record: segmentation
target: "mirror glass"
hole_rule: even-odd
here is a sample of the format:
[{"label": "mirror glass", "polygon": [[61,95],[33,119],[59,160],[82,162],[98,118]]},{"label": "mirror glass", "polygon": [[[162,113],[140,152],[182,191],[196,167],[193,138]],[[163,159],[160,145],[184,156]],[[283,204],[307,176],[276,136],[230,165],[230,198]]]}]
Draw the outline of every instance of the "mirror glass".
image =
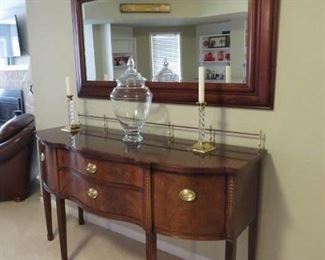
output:
[{"label": "mirror glass", "polygon": [[[233,1],[211,0],[168,0],[171,7],[171,13],[121,13],[119,8],[122,1],[114,0],[97,0],[82,4],[87,81],[114,81],[125,71],[127,61],[130,57],[134,59],[137,69],[148,81],[167,82],[196,82],[198,78],[198,67],[203,65],[206,69],[206,82],[227,83],[246,83],[246,45],[248,0]],[[159,1],[151,0],[150,3],[159,3]]]}]

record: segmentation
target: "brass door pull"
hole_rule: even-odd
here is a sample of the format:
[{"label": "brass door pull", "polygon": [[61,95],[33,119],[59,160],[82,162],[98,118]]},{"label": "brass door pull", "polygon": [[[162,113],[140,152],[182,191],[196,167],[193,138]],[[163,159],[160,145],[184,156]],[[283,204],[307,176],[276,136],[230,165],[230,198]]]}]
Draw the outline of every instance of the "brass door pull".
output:
[{"label": "brass door pull", "polygon": [[93,199],[96,199],[98,196],[98,191],[97,190],[93,188],[89,188],[88,192],[88,196]]},{"label": "brass door pull", "polygon": [[196,193],[193,191],[189,189],[184,189],[179,192],[179,196],[181,200],[188,202],[194,201],[196,198]]},{"label": "brass door pull", "polygon": [[40,161],[43,162],[45,161],[45,157],[44,153],[41,153],[40,156]]},{"label": "brass door pull", "polygon": [[95,174],[97,170],[97,166],[96,165],[92,163],[88,163],[86,169],[87,172],[93,174]]}]

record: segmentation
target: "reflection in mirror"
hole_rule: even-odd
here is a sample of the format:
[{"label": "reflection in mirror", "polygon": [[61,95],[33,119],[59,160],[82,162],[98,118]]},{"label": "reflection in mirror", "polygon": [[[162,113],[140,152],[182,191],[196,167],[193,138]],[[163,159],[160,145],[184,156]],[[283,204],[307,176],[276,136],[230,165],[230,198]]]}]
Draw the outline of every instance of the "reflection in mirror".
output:
[{"label": "reflection in mirror", "polygon": [[[126,68],[127,59],[132,56],[135,61],[138,70],[148,81],[171,82],[195,82],[198,78],[198,66],[205,66],[207,82],[218,82],[246,83],[246,40],[247,22],[248,0],[244,0],[234,3],[219,0],[213,1],[202,1],[192,0],[186,1],[186,7],[183,0],[177,0],[169,1],[172,11],[168,14],[140,14],[120,13],[119,8],[121,1],[111,0],[98,0],[90,2],[83,3],[83,17],[87,81],[116,80]],[[150,4],[156,1],[151,0]]]}]

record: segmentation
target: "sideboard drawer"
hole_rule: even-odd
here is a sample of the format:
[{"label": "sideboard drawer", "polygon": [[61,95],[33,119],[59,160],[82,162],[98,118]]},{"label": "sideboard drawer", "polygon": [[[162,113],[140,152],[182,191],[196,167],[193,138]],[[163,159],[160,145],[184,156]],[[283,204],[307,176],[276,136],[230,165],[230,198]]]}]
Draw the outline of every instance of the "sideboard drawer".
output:
[{"label": "sideboard drawer", "polygon": [[42,181],[44,185],[45,183],[45,188],[50,190],[52,192],[56,193],[58,190],[57,166],[56,157],[56,150],[53,148],[49,146],[45,145],[40,142],[39,143],[39,150],[40,166]]},{"label": "sideboard drawer", "polygon": [[223,236],[225,232],[225,176],[211,176],[203,175],[195,177],[195,176],[178,175],[164,172],[154,172],[154,179],[153,196],[154,202],[154,229],[158,232],[186,238],[200,237],[202,239],[211,239],[214,237]]},{"label": "sideboard drawer", "polygon": [[71,152],[63,150],[58,150],[58,161],[59,167],[64,167],[71,168],[86,176],[91,177],[102,182],[109,182],[122,184],[126,184],[138,187],[143,189],[143,170],[141,167],[129,164],[117,163],[109,161],[92,159],[80,154],[75,152]]},{"label": "sideboard drawer", "polygon": [[133,222],[137,223],[141,223],[143,219],[143,192],[131,189],[125,189],[107,185],[105,186],[91,182],[78,173],[67,169],[59,171],[60,187],[60,192],[62,196],[66,197],[79,202],[97,213],[104,215],[109,215],[113,217],[115,216],[128,219]]}]

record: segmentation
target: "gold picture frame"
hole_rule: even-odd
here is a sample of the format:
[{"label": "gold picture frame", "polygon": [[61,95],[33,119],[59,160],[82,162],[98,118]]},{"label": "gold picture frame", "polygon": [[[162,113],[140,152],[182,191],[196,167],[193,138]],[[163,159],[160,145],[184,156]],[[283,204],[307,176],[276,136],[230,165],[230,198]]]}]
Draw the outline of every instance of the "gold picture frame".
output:
[{"label": "gold picture frame", "polygon": [[123,13],[170,13],[171,11],[171,5],[169,4],[146,4],[140,3],[134,4],[130,4],[126,3],[128,4],[120,4],[120,12]]}]

